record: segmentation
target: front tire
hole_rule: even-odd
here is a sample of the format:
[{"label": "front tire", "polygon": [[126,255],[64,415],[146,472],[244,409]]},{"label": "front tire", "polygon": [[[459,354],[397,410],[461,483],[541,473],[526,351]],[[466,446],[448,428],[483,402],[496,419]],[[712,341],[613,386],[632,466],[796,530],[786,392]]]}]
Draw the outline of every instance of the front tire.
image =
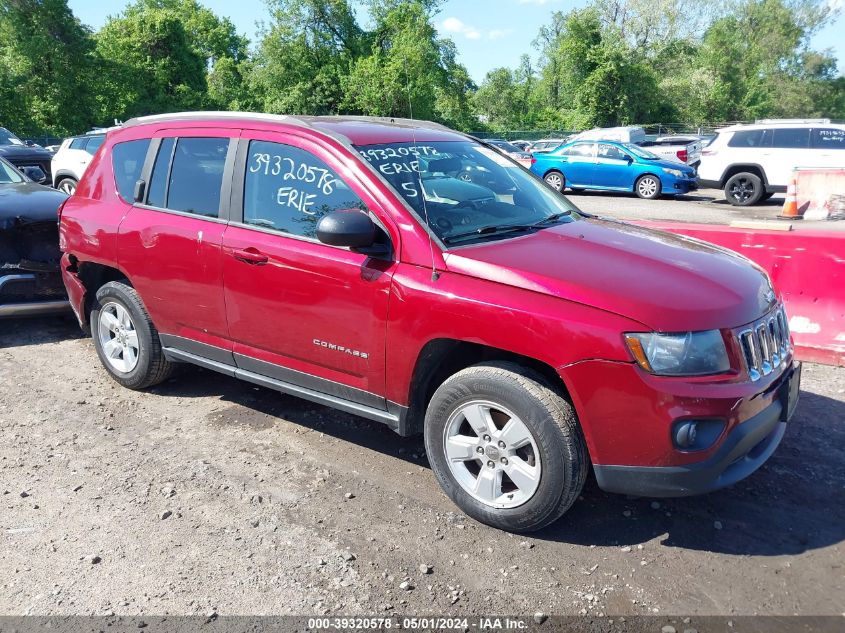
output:
[{"label": "front tire", "polygon": [[741,172],[731,176],[725,184],[724,191],[726,200],[733,206],[750,206],[756,204],[763,197],[764,190],[761,178],[756,174],[748,172]]},{"label": "front tire", "polygon": [[552,170],[544,176],[544,182],[553,189],[561,193],[566,187],[564,174],[556,170]]},{"label": "front tire", "polygon": [[161,383],[171,375],[174,366],[164,356],[157,331],[136,291],[124,282],[108,282],[98,290],[90,317],[91,331],[96,351],[104,367],[112,378],[123,386],[136,391]]},{"label": "front tire", "polygon": [[658,177],[647,173],[646,175],[642,176],[636,181],[634,189],[638,197],[649,200],[658,198],[661,194],[662,188],[662,183]]},{"label": "front tire", "polygon": [[589,465],[585,444],[572,405],[547,384],[539,374],[511,362],[492,362],[472,366],[453,375],[437,389],[428,406],[425,422],[425,446],[432,469],[444,492],[468,515],[481,522],[506,531],[525,532],[538,530],[554,522],[570,508],[583,488]]},{"label": "front tire", "polygon": [[64,178],[60,179],[56,186],[56,189],[63,192],[70,196],[74,195],[78,184],[76,180],[69,177]]}]

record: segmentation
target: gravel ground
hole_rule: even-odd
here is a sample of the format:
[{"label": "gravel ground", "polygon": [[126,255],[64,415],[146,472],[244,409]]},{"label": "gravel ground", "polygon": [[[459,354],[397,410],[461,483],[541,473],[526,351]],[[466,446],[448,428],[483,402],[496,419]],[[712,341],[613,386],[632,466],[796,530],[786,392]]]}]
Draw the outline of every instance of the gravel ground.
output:
[{"label": "gravel ground", "polygon": [[69,319],[3,321],[0,338],[0,564],[0,615],[43,614],[416,614],[545,613],[553,614],[838,615],[845,609],[845,369],[806,365],[802,401],[780,449],[762,470],[734,488],[698,498],[658,501],[603,494],[591,480],[573,509],[556,525],[529,537],[506,534],[464,518],[436,486],[419,438],[402,439],[380,425],[199,369],[189,368],[167,383],[143,394],[122,389],[102,371],[92,345]]},{"label": "gravel ground", "polygon": [[[750,220],[774,220],[781,211],[784,203],[783,194],[777,194],[767,201],[745,208],[732,206],[726,202],[722,191],[718,190],[703,189],[687,195],[660,198],[656,200],[643,200],[632,194],[599,192],[566,193],[567,197],[577,206],[587,212],[615,217],[621,219],[645,219],[727,224],[735,221]],[[837,223],[824,222],[828,227]]]}]

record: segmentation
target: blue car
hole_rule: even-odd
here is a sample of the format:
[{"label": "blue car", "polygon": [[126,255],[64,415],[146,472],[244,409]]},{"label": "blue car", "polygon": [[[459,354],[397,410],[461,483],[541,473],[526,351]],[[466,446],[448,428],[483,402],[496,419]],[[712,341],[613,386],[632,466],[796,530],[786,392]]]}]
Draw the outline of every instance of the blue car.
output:
[{"label": "blue car", "polygon": [[584,189],[635,192],[640,198],[653,199],[663,195],[685,194],[697,188],[696,169],[680,163],[664,160],[640,146],[628,143],[583,140],[570,142],[546,154],[534,154],[535,161],[530,169],[555,190],[562,191],[567,188],[577,192]]}]

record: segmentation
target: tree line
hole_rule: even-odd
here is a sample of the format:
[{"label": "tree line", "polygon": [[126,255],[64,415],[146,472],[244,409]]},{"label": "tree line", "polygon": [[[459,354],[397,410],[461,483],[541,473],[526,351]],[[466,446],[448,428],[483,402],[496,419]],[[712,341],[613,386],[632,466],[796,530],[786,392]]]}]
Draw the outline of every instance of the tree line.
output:
[{"label": "tree line", "polygon": [[244,110],[297,114],[356,114],[428,118],[462,130],[579,129],[600,125],[745,120],[768,116],[826,116],[845,119],[845,83],[830,52],[811,50],[809,38],[834,17],[826,0],[594,0],[586,8],[552,13],[535,40],[533,54],[524,54],[514,68],[494,68],[477,86],[461,63],[453,40],[439,36],[435,24],[442,0],[365,0],[353,6],[352,0],[267,0],[268,18],[252,43],[228,20],[194,0],[134,0],[95,32],[75,18],[66,0],[0,0],[0,124],[22,135],[41,133],[64,135],[144,114],[201,109]]}]

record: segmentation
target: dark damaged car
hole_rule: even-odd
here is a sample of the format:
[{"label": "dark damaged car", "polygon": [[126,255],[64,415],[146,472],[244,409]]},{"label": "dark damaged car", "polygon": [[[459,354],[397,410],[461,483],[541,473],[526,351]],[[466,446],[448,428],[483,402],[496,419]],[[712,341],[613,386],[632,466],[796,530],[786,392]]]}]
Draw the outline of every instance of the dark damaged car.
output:
[{"label": "dark damaged car", "polygon": [[58,209],[67,197],[65,194],[33,182],[4,159],[0,158],[0,317],[27,316],[65,312],[69,307],[59,269],[60,253],[58,245]]}]

